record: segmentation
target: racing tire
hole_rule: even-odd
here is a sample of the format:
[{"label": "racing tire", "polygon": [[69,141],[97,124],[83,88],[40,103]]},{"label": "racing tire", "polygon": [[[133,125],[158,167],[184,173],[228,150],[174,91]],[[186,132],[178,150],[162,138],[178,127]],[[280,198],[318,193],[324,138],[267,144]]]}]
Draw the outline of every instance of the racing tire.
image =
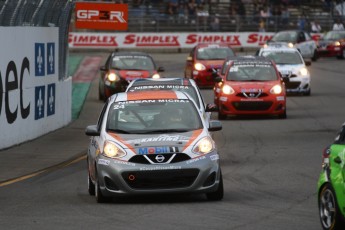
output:
[{"label": "racing tire", "polygon": [[340,210],[337,203],[336,196],[334,190],[330,184],[326,184],[322,189],[318,197],[319,215],[322,227],[325,230],[338,230],[343,229],[345,228],[345,224],[344,217],[342,217]]},{"label": "racing tire", "polygon": [[315,62],[316,60],[317,62],[318,56],[317,52],[315,49],[312,57],[311,60]]},{"label": "racing tire", "polygon": [[308,96],[312,95],[311,94],[311,89],[309,89],[306,93],[305,91],[303,95]]},{"label": "racing tire", "polygon": [[287,117],[286,109],[283,114],[279,114],[278,117],[281,119],[286,119]]},{"label": "racing tire", "polygon": [[345,59],[345,50],[344,48],[339,56],[336,57],[339,59]]},{"label": "racing tire", "polygon": [[96,176],[95,191],[95,196],[97,203],[107,203],[109,200],[110,199],[104,196],[103,195],[100,189],[98,175],[96,172]]},{"label": "racing tire", "polygon": [[213,192],[207,193],[206,194],[207,199],[210,201],[218,201],[223,199],[224,195],[224,191],[222,175],[221,171],[220,170],[220,175],[219,184],[217,190]]},{"label": "racing tire", "polygon": [[90,196],[94,196],[95,194],[95,186],[92,181],[90,177],[90,175],[88,172],[88,192]]}]

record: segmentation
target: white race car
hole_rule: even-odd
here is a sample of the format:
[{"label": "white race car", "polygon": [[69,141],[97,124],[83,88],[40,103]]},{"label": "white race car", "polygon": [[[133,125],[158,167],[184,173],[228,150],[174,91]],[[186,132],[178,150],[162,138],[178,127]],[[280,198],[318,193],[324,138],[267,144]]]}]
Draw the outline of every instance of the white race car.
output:
[{"label": "white race car", "polygon": [[310,96],[311,92],[311,81],[310,74],[307,68],[311,63],[310,61],[304,61],[301,54],[298,49],[289,47],[281,44],[273,44],[266,47],[260,49],[257,53],[258,56],[263,56],[272,59],[275,63],[279,72],[281,73],[283,78],[289,78],[289,81],[285,81],[285,84],[287,93],[297,93]]}]

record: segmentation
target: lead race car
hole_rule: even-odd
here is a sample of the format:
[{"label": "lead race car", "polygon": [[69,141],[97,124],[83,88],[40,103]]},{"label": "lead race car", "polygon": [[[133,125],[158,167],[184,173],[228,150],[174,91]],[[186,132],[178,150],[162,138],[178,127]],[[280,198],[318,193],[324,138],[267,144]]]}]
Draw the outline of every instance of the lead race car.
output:
[{"label": "lead race car", "polygon": [[[91,137],[87,155],[88,175],[88,190],[90,195],[95,195],[97,202],[106,202],[110,197],[124,195],[133,195],[163,193],[205,193],[209,200],[221,200],[223,196],[223,183],[217,148],[211,136],[210,131],[217,131],[222,129],[221,123],[215,120],[210,122],[208,127],[197,110],[196,105],[189,95],[181,92],[167,91],[158,91],[153,94],[148,91],[119,93],[108,99],[103,108],[97,124],[86,127],[85,134]],[[183,117],[182,112],[189,115]]]}]

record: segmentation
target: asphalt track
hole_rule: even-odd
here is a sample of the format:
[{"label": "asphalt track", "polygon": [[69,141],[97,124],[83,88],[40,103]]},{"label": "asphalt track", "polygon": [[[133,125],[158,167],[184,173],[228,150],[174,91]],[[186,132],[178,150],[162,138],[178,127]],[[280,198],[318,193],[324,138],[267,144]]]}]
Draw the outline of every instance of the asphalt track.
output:
[{"label": "asphalt track", "polygon": [[[87,193],[85,156],[88,139],[84,134],[85,126],[96,122],[102,102],[98,101],[97,82],[93,80],[78,118],[68,126],[38,139],[0,152],[0,187],[0,229],[227,229],[308,230],[321,229],[318,217],[316,183],[321,167],[321,153],[324,147],[331,143],[344,120],[345,109],[344,104],[345,90],[343,60],[331,59],[321,59],[310,67],[312,78],[312,93],[310,97],[296,96],[288,96],[287,120],[271,118],[239,118],[223,121],[223,130],[215,133],[215,140],[220,151],[226,197],[221,202],[208,202],[203,195],[189,196],[185,195],[132,197],[116,199],[107,204],[98,204]],[[164,76],[182,76],[184,62],[188,54],[183,53],[165,54],[153,53],[154,58],[166,69]],[[205,88],[202,92],[207,102],[212,102],[212,91]],[[98,54],[90,53],[83,56],[98,56]]]}]

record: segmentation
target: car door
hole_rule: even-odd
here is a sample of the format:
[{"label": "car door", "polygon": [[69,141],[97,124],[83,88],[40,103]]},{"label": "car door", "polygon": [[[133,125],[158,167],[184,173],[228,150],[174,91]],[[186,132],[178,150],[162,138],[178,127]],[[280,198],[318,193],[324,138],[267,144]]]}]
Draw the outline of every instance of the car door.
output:
[{"label": "car door", "polygon": [[345,207],[345,126],[343,126],[341,131],[340,131],[338,136],[336,138],[334,143],[331,147],[331,156],[332,156],[330,160],[331,170],[331,179],[332,185],[334,189],[336,192],[338,200],[340,207]]},{"label": "car door", "polygon": [[309,50],[308,43],[306,40],[306,38],[304,32],[300,31],[299,31],[297,35],[297,40],[296,47],[301,53],[304,58],[308,58],[311,57],[311,54]]}]

